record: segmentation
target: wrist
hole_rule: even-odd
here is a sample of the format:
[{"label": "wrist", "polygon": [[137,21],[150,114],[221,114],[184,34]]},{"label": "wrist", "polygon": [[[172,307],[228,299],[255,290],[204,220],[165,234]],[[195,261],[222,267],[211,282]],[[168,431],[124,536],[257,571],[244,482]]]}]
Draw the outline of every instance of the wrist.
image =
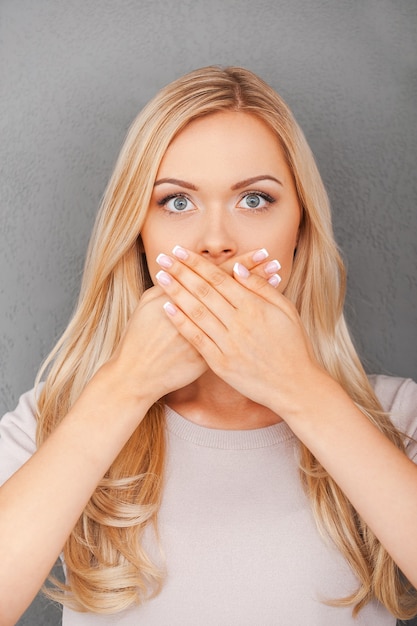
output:
[{"label": "wrist", "polygon": [[142,373],[138,367],[133,371],[125,371],[128,369],[124,365],[116,360],[110,359],[97,372],[91,382],[94,382],[106,396],[111,396],[120,405],[127,408],[131,407],[134,410],[145,407],[147,411],[160,397],[161,391],[157,386],[153,386],[148,372],[144,371]]},{"label": "wrist", "polygon": [[343,387],[324,370],[320,370],[300,387],[298,399],[282,417],[288,424],[296,436],[301,441],[319,458],[326,458],[327,448],[334,446],[349,426],[360,427],[368,421],[357,407]]},{"label": "wrist", "polygon": [[107,416],[112,417],[117,416],[117,420],[131,423],[135,428],[146,414],[148,410],[159,398],[156,393],[152,393],[148,384],[144,384],[144,378],[134,380],[121,369],[116,362],[110,360],[99,369],[88,383],[74,406],[78,406],[90,413],[93,406],[94,412],[100,419],[105,420]]},{"label": "wrist", "polygon": [[288,423],[291,428],[298,429],[305,423],[318,420],[320,416],[326,413],[331,404],[336,404],[346,401],[351,402],[350,399],[339,383],[328,374],[324,369],[319,366],[315,366],[305,373],[305,375],[294,380],[292,387],[286,390],[283,406],[279,412],[280,416]]}]

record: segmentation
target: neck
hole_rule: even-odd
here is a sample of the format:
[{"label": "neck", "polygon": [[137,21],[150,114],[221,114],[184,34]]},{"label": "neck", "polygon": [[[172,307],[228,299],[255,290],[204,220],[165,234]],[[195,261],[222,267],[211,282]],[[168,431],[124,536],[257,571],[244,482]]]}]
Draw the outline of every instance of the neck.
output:
[{"label": "neck", "polygon": [[265,427],[282,421],[280,417],[265,407],[254,402],[236,391],[215,375],[212,371],[208,370],[198,379],[191,384],[167,395],[165,399],[167,405],[187,419],[199,425],[210,428],[229,430],[246,430]]}]

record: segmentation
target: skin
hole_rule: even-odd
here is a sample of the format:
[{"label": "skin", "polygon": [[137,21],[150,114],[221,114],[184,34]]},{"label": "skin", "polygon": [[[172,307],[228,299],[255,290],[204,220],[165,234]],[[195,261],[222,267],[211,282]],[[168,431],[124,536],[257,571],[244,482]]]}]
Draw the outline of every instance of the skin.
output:
[{"label": "skin", "polygon": [[[301,211],[292,174],[286,162],[278,139],[264,123],[254,116],[245,113],[221,112],[193,121],[171,143],[162,161],[157,175],[148,214],[141,233],[142,240],[151,276],[155,278],[157,273],[171,262],[168,253],[179,243],[216,266],[225,266],[229,260],[233,261],[257,247],[268,249],[269,259],[263,269],[271,270],[277,259],[281,265],[279,290],[284,291],[290,277],[299,230]],[[266,407],[238,392],[210,369],[204,376],[187,387],[169,394],[167,402],[189,419],[206,426],[221,428],[253,428],[275,423],[282,419]],[[175,202],[182,201],[181,210],[176,209]],[[251,201],[259,204],[255,209],[250,206]],[[157,258],[160,253],[165,253],[157,264]],[[251,312],[256,320],[257,310]],[[264,282],[266,289],[274,289]]]},{"label": "skin", "polygon": [[[175,175],[189,181],[190,167],[201,177],[192,181],[199,191],[193,198],[194,213],[174,219],[159,215],[158,197],[163,185],[157,185],[142,238],[152,276],[157,284],[143,295],[112,358],[97,372],[61,423],[28,462],[0,488],[0,626],[13,625],[39,590],[96,486],[151,405],[163,396],[189,419],[215,427],[232,428],[257,427],[283,419],[335,479],[360,514],[382,542],[413,585],[417,585],[417,467],[371,424],[336,382],[316,364],[297,311],[283,293],[291,271],[300,215],[291,181],[273,135],[252,118],[240,113],[212,116],[189,125],[172,144],[157,176]],[[247,215],[229,186],[243,178],[273,172],[283,184],[270,214]],[[277,289],[268,283],[267,261],[278,257],[282,265],[282,281]],[[254,251],[267,247],[270,255],[265,262],[253,260]],[[242,169],[251,154],[257,154],[254,172]],[[243,274],[232,269],[236,261],[252,270]],[[265,162],[266,154],[257,149],[261,145],[278,158]],[[174,152],[187,144],[191,157]],[[208,182],[204,168],[219,177]],[[241,150],[234,154],[232,137]],[[182,245],[173,255],[172,245]],[[255,144],[253,132],[256,126],[258,132]]]},{"label": "skin", "polygon": [[[152,277],[162,268],[157,265],[156,258],[161,251],[170,254],[176,243],[195,252],[218,266],[229,259],[258,248],[267,248],[271,259],[278,259],[282,265],[280,291],[284,290],[290,276],[298,234],[301,212],[292,174],[287,164],[278,140],[264,123],[252,115],[234,112],[221,112],[193,121],[172,141],[161,163],[156,179],[147,217],[142,229],[141,237]],[[184,197],[186,208],[180,211],[175,209],[174,198],[166,202],[166,198],[175,194]],[[249,208],[250,196],[258,193],[271,195],[271,202],[257,194],[259,204],[257,208]]]}]

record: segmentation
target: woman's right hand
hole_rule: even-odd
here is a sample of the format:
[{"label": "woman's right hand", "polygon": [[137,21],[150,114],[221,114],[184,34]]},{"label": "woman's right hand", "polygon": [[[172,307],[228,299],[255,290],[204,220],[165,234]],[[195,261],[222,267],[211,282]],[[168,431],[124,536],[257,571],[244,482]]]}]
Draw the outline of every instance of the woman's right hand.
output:
[{"label": "woman's right hand", "polygon": [[168,393],[186,386],[202,375],[207,368],[205,361],[190,343],[182,337],[169,321],[164,313],[162,306],[167,298],[159,286],[153,286],[144,293],[128,323],[121,340],[112,357],[103,368],[108,374],[112,389],[115,389],[115,382],[119,381],[124,391],[142,399],[146,396],[149,400],[150,405]]}]

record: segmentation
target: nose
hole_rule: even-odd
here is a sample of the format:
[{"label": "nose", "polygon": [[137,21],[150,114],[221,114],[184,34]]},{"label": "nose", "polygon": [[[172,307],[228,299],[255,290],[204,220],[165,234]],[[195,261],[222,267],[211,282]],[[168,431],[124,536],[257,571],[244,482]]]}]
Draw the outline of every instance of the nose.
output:
[{"label": "nose", "polygon": [[198,250],[201,255],[215,263],[220,264],[237,253],[237,247],[236,232],[231,223],[230,216],[222,209],[208,212],[201,225],[200,236],[198,246]]}]

